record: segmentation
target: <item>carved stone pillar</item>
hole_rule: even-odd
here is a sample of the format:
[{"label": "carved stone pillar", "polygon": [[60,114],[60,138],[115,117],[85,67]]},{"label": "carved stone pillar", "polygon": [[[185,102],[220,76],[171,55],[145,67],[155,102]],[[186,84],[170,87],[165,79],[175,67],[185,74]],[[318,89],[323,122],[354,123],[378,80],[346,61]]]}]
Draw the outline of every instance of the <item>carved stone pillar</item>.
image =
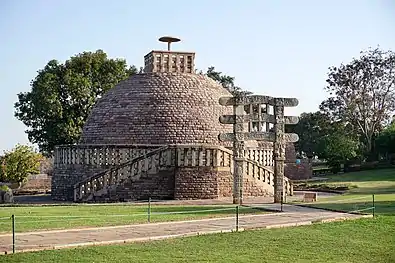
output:
[{"label": "carved stone pillar", "polygon": [[274,202],[276,203],[281,203],[284,197],[284,172],[285,152],[284,129],[285,131],[284,114],[284,102],[282,98],[278,98],[275,100],[274,113],[275,118],[274,129],[275,137],[273,153],[274,152]]},{"label": "carved stone pillar", "polygon": [[233,204],[242,204],[243,196],[243,176],[244,152],[245,148],[244,135],[244,107],[242,103],[242,98],[236,98],[236,102],[234,108],[235,121],[233,133],[234,132],[233,150],[234,152],[233,156],[234,164],[233,178],[234,182],[233,193]]}]

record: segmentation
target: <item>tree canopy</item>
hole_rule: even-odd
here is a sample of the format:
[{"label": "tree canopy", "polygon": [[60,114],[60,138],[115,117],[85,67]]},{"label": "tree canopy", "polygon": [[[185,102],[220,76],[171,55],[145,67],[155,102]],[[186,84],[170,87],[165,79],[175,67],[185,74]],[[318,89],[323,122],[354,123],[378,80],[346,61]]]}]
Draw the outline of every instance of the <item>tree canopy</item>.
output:
[{"label": "tree canopy", "polygon": [[39,173],[40,163],[43,159],[42,155],[34,151],[33,148],[25,145],[18,145],[10,151],[5,152],[3,156],[0,156],[0,181],[13,182],[21,183],[31,174],[35,174]]},{"label": "tree canopy", "polygon": [[372,143],[375,133],[379,132],[383,126],[388,122],[395,109],[395,54],[391,51],[384,51],[378,48],[362,51],[359,58],[354,58],[349,64],[342,64],[338,67],[330,67],[329,70],[326,89],[331,96],[320,105],[320,109],[328,115],[334,121],[339,120],[350,123],[359,134],[365,146],[365,151],[369,154],[372,150]]},{"label": "tree canopy", "polygon": [[326,134],[328,134],[331,125],[329,120],[326,115],[320,112],[315,112],[311,113],[303,113],[300,115],[299,122],[295,125],[286,125],[286,132],[299,134],[299,141],[295,143],[295,149],[300,156],[305,156],[311,158],[317,155],[320,151],[319,146],[320,148],[319,140]]},{"label": "tree canopy", "polygon": [[395,122],[392,123],[392,124],[387,127],[377,136],[376,140],[375,140],[378,153],[383,157],[387,159],[390,159],[395,153]]},{"label": "tree canopy", "polygon": [[28,128],[26,132],[30,142],[38,144],[40,151],[50,156],[56,145],[67,144],[73,144],[77,142],[80,136],[85,121],[97,99],[114,86],[120,81],[137,72],[137,70],[135,66],[128,67],[126,61],[122,59],[110,59],[101,49],[95,52],[84,52],[73,56],[64,63],[61,63],[56,60],[49,61],[45,67],[37,72],[39,73],[32,82],[30,91],[18,94],[18,100],[15,104],[15,116],[25,124]]},{"label": "tree canopy", "polygon": [[215,70],[215,67],[211,66],[207,70],[205,74],[206,75],[214,80],[218,81],[221,85],[225,88],[234,96],[236,96],[242,94],[247,95],[252,94],[252,92],[246,91],[239,87],[234,84],[235,77],[232,77],[224,74]]}]

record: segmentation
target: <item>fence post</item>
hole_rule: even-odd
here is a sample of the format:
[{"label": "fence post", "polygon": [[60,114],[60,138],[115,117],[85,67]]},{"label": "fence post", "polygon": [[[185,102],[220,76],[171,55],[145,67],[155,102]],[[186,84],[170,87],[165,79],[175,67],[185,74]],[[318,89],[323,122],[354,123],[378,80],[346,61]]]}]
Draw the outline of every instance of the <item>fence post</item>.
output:
[{"label": "fence post", "polygon": [[11,218],[12,220],[12,249],[14,255],[15,252],[15,218],[14,213]]},{"label": "fence post", "polygon": [[284,194],[282,190],[281,195],[281,212],[283,212],[283,202]]},{"label": "fence post", "polygon": [[373,193],[372,197],[373,211],[373,219],[375,216],[375,196]]},{"label": "fence post", "polygon": [[151,197],[149,197],[148,202],[148,223],[150,223],[151,215]]},{"label": "fence post", "polygon": [[238,232],[239,226],[239,206],[236,206],[236,232]]}]

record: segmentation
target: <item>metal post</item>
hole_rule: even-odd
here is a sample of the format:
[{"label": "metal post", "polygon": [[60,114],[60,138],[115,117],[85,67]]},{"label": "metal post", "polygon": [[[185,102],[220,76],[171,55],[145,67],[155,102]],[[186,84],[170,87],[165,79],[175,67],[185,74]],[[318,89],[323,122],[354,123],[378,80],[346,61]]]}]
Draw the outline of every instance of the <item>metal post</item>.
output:
[{"label": "metal post", "polygon": [[149,197],[148,202],[148,223],[150,223],[151,213],[151,197]]},{"label": "metal post", "polygon": [[284,196],[283,192],[281,192],[281,212],[283,212],[283,200]]},{"label": "metal post", "polygon": [[11,218],[12,218],[12,248],[14,254],[15,252],[15,218],[14,213]]},{"label": "metal post", "polygon": [[238,232],[239,228],[239,206],[236,206],[236,232]]},{"label": "metal post", "polygon": [[372,197],[373,211],[373,217],[375,217],[375,196],[373,193]]}]

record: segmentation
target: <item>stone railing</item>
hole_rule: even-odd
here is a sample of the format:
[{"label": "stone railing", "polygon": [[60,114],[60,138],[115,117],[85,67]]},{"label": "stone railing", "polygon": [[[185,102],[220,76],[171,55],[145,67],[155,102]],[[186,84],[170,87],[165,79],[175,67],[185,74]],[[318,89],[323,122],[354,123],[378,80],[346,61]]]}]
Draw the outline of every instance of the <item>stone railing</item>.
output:
[{"label": "stone railing", "polygon": [[177,155],[177,166],[180,167],[208,166],[215,167],[232,167],[232,151],[227,149],[223,147],[216,146],[194,145],[178,145],[169,147],[176,149]]},{"label": "stone railing", "polygon": [[246,158],[257,162],[261,165],[266,166],[273,166],[274,164],[273,153],[273,149],[271,148],[265,148],[263,149],[249,149],[245,150],[244,155]]},{"label": "stone railing", "polygon": [[54,157],[54,165],[56,166],[77,164],[92,165],[118,165],[132,160],[164,145],[63,145],[56,147]]},{"label": "stone railing", "polygon": [[[270,185],[274,187],[274,171],[267,167],[261,165],[257,162],[246,158],[245,163],[245,169],[244,173],[247,175],[251,176],[257,180],[261,181]],[[284,192],[288,195],[293,195],[293,188],[292,184],[288,178],[284,177]]]},{"label": "stone railing", "polygon": [[74,201],[88,201],[94,197],[100,191],[105,192],[111,186],[120,184],[123,181],[128,178],[138,179],[143,172],[154,172],[161,166],[171,166],[171,157],[172,153],[168,146],[153,150],[148,153],[135,158],[130,161],[89,177],[81,181],[74,185]]},{"label": "stone railing", "polygon": [[113,167],[105,171],[91,176],[74,185],[74,201],[88,201],[101,192],[105,193],[108,187],[122,183],[126,179],[131,178],[136,179],[140,178],[141,174],[146,172],[150,172],[154,173],[162,167],[172,167],[176,166],[181,167],[206,166],[219,167],[231,167],[232,163],[232,153],[229,149],[213,146],[179,145],[161,147],[150,151],[122,164]]},{"label": "stone railing", "polygon": [[[141,174],[146,172],[150,172],[154,173],[162,167],[197,167],[201,166],[220,167],[229,167],[231,172],[233,172],[232,151],[223,147],[217,146],[195,145],[172,145],[159,147],[157,146],[133,146],[128,147],[122,146],[79,146],[58,147],[56,157],[57,165],[78,164],[103,165],[112,165],[113,167],[99,173],[86,178],[74,185],[74,201],[87,201],[91,199],[96,195],[106,192],[110,186],[118,185],[128,178],[136,179],[140,178]],[[256,152],[247,156],[245,172],[249,175],[270,185],[274,185],[273,181],[274,175],[271,169],[263,165],[257,160],[250,160],[262,153]],[[286,177],[284,186],[287,194],[292,194],[292,186]],[[247,150],[251,153],[252,150]],[[119,163],[124,160],[125,162]]]},{"label": "stone railing", "polygon": [[[64,145],[56,147],[55,152],[54,164],[56,168],[63,165],[75,165],[116,166],[130,161],[135,158],[148,153],[153,150],[165,146],[163,145]],[[228,166],[231,161],[232,151],[222,147],[218,147],[210,145],[169,145],[170,148],[177,148],[177,165],[182,166]],[[246,158],[253,160],[264,166],[273,166],[273,157],[271,149],[246,149],[245,154]]]}]

